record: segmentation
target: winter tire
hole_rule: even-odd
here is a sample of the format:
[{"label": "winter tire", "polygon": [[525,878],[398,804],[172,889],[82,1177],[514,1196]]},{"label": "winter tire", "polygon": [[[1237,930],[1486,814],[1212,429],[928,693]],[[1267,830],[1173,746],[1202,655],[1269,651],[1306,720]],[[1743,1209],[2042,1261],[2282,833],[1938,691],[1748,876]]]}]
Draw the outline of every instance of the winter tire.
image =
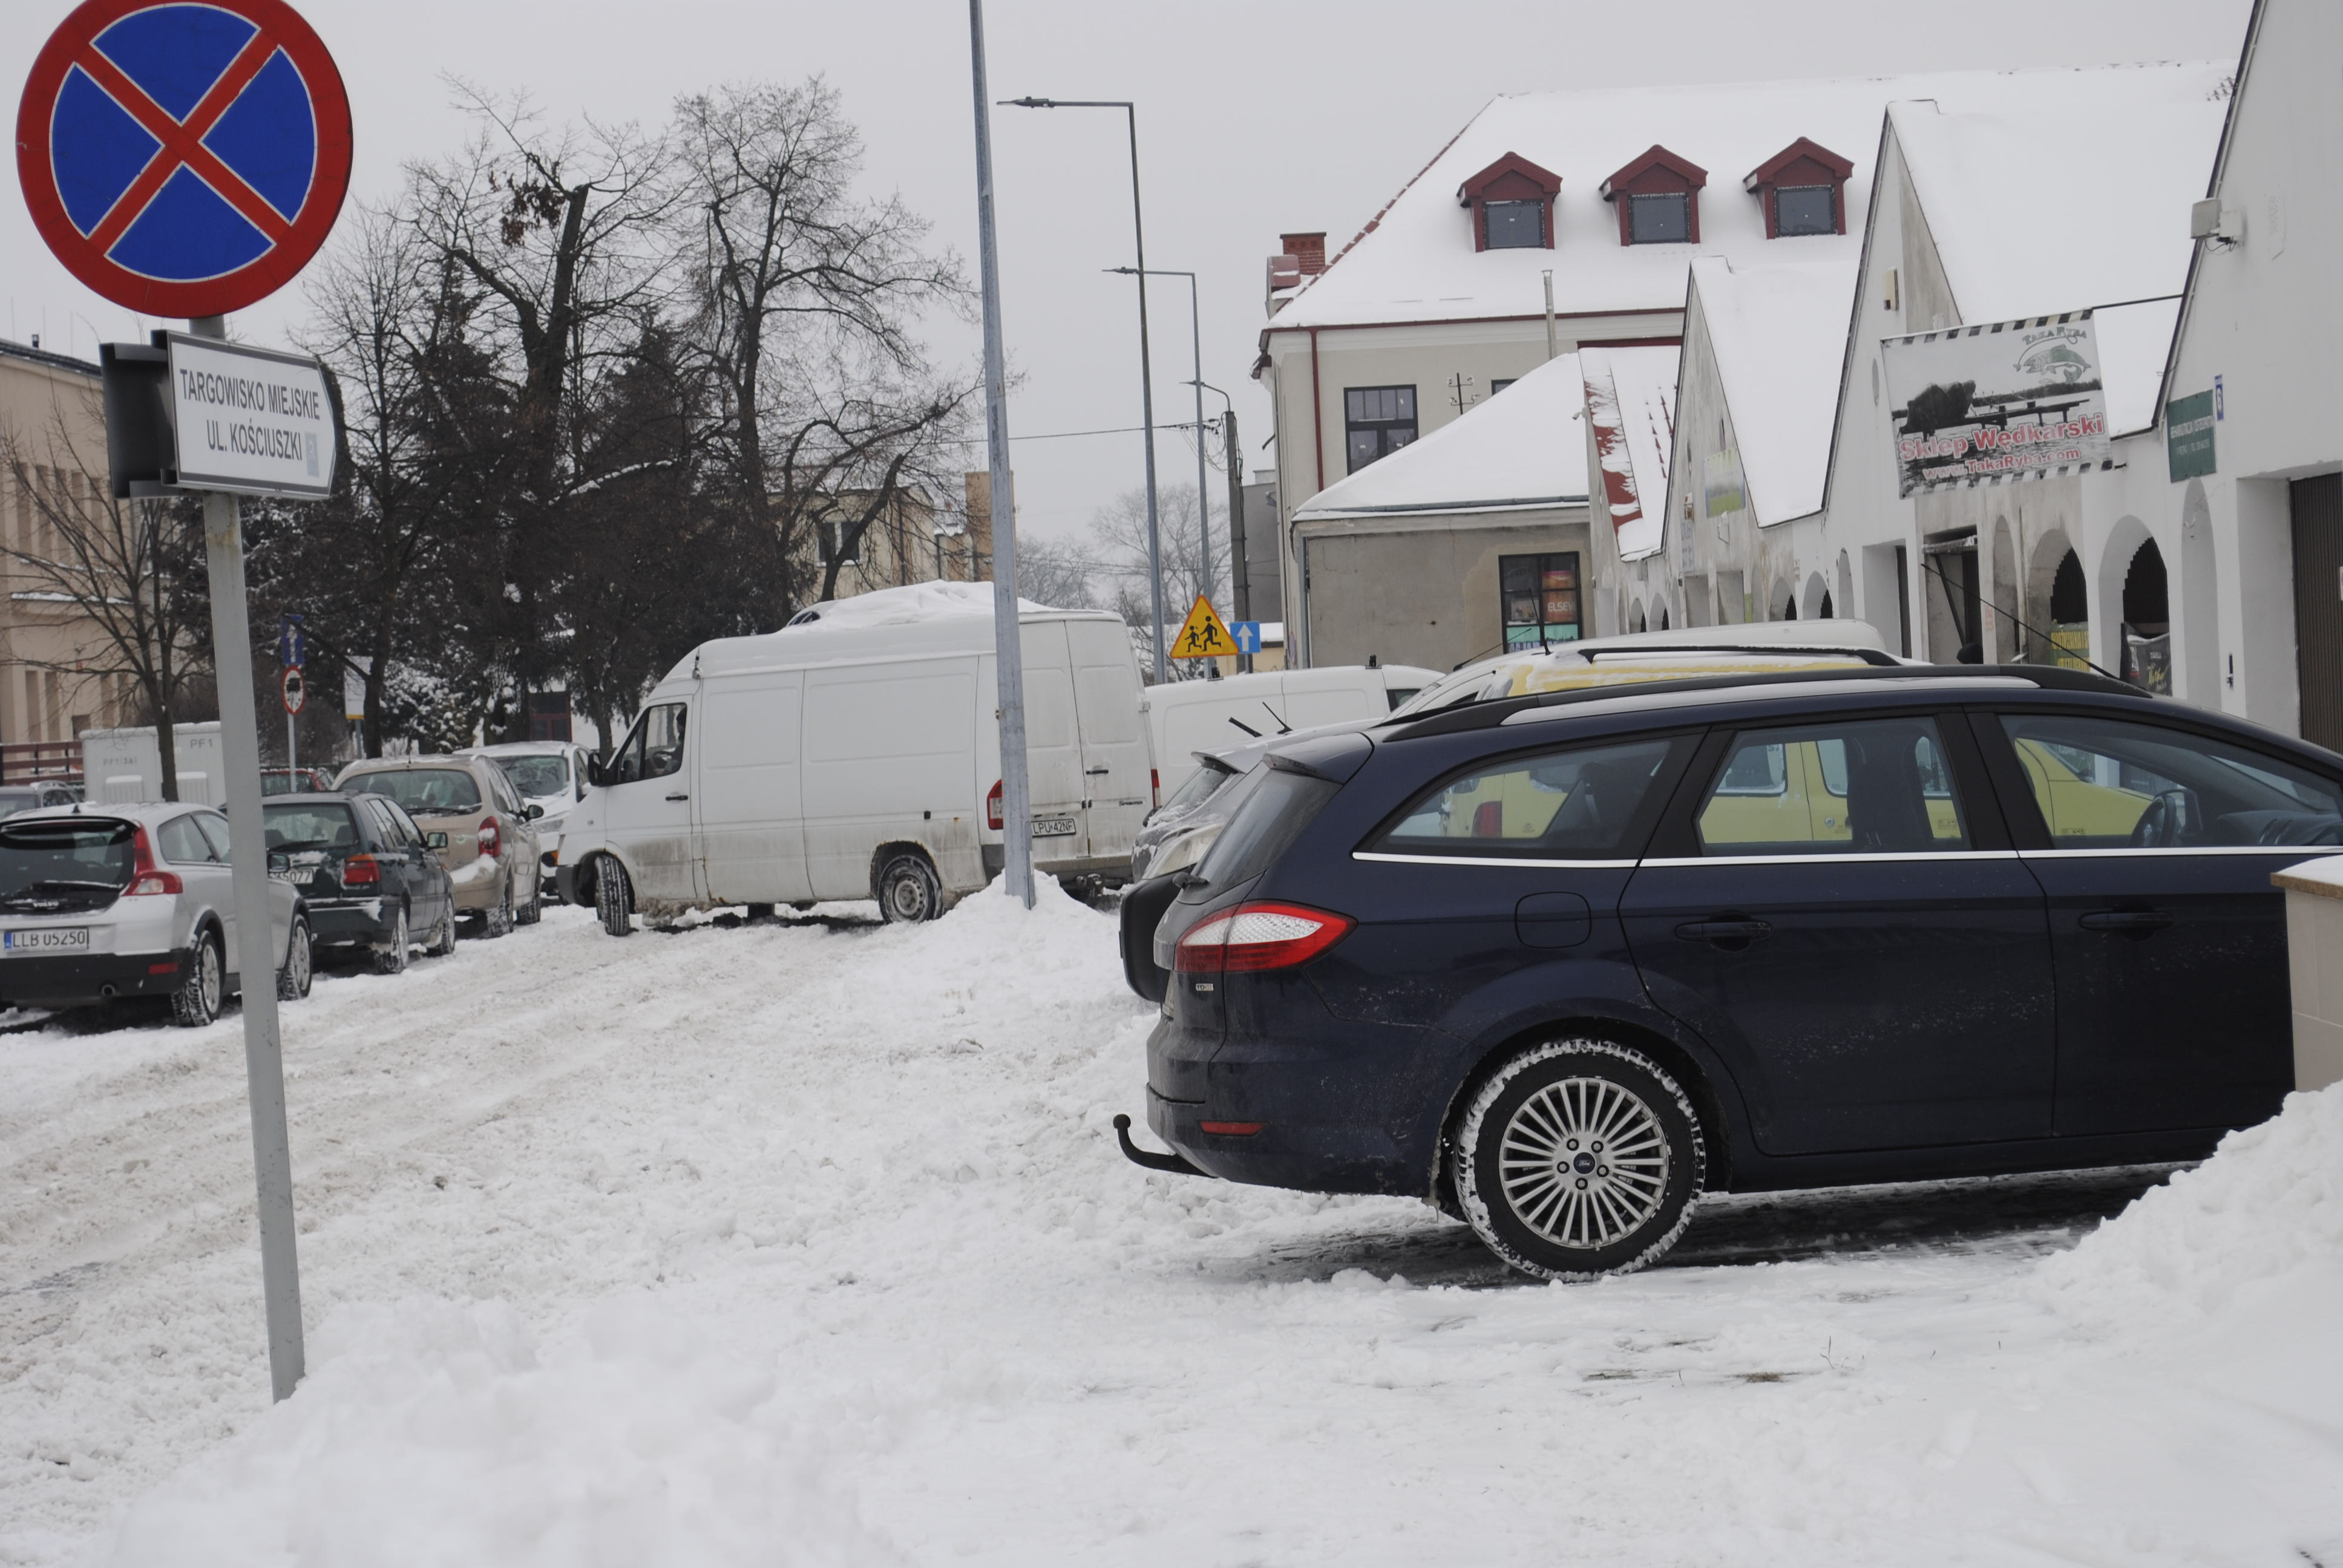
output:
[{"label": "winter tire", "polygon": [[595,900],[598,914],[606,933],[621,938],[633,930],[631,892],[625,869],[615,859],[606,856],[596,862]]},{"label": "winter tire", "polygon": [[941,890],[936,873],[924,855],[906,850],[890,858],[883,866],[877,879],[877,894],[884,920],[890,922],[914,923],[938,919],[943,911]]},{"label": "winter tire", "polygon": [[1668,1251],[1686,1225],[1704,1181],[1704,1144],[1690,1101],[1673,1077],[1640,1050],[1593,1038],[1571,1038],[1538,1045],[1507,1062],[1473,1096],[1456,1138],[1455,1186],[1465,1220],[1492,1251],[1514,1269],[1548,1279],[1579,1281],[1640,1269]]},{"label": "winter tire", "polygon": [[283,1000],[300,1000],[309,996],[313,981],[313,951],[310,929],[307,917],[297,915],[289,933],[286,961],[277,973],[277,997]]},{"label": "winter tire", "polygon": [[458,939],[456,915],[452,898],[443,905],[443,913],[431,936],[425,945],[425,955],[431,957],[444,957],[455,951]]},{"label": "winter tire", "polygon": [[386,942],[373,949],[371,962],[374,972],[382,975],[395,975],[404,972],[408,964],[411,938],[407,908],[402,904],[393,910],[391,932]]},{"label": "winter tire", "polygon": [[198,933],[185,977],[170,997],[175,1021],[184,1027],[202,1027],[215,1021],[220,1013],[225,995],[224,960],[218,937],[207,929]]},{"label": "winter tire", "polygon": [[499,939],[509,934],[514,928],[515,915],[511,878],[508,874],[501,885],[497,904],[484,914],[482,936],[488,939]]},{"label": "winter tire", "polygon": [[544,897],[541,881],[532,883],[533,890],[529,901],[517,910],[514,914],[514,923],[518,926],[530,926],[539,923],[542,916]]}]

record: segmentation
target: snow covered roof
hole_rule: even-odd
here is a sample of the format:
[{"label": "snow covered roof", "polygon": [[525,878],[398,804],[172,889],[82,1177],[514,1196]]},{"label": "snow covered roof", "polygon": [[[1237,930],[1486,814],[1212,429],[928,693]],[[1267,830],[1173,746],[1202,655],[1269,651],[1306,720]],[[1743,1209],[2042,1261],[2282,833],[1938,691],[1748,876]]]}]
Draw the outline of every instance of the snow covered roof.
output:
[{"label": "snow covered roof", "polygon": [[2027,88],[2022,95],[1899,94],[1898,98],[1937,97],[1936,103],[1898,102],[1889,115],[1962,321],[1973,324],[2179,294],[2195,248],[2188,233],[2188,208],[2206,190],[2222,133],[2235,61],[2023,73],[2010,79]]},{"label": "snow covered roof", "polygon": [[1564,355],[1540,367],[1431,434],[1319,491],[1297,510],[1295,521],[1323,518],[1515,510],[1584,503],[1588,494],[1582,417],[1583,390],[1577,356]]},{"label": "snow covered roof", "polygon": [[[1624,88],[1499,96],[1488,103],[1318,276],[1283,303],[1268,329],[1542,315],[1542,272],[1552,268],[1558,312],[1675,311],[1684,302],[1686,266],[1694,256],[1721,255],[1741,261],[1856,252],[1858,233],[1767,240],[1758,199],[1738,188],[1743,179],[1803,136],[1854,163],[1845,205],[1851,232],[1866,212],[1885,109],[1892,101],[1926,99],[1995,120],[1992,127],[1919,136],[1936,186],[1961,168],[1974,172],[1970,200],[1988,206],[1990,221],[1965,228],[1969,247],[1998,252],[2006,271],[2030,271],[2034,229],[2011,226],[2009,212],[2117,210],[2167,174],[2201,195],[2218,128],[2218,103],[2203,102],[2230,66],[2197,65],[1931,73],[1886,77]],[[1598,194],[1604,179],[1656,143],[1715,173],[1701,197],[1700,245],[1620,246],[1617,210]],[[1456,192],[1467,179],[1510,152],[1561,176],[1553,248],[1477,249]],[[2154,205],[2115,215],[2123,233],[2149,235],[2160,257],[2186,221]],[[2089,290],[2075,299],[1990,309],[1995,317],[2177,291],[2177,277],[2130,292]],[[2130,109],[2169,104],[2175,124],[2148,125]],[[1967,319],[1982,316],[1956,280],[1956,296]],[[2069,235],[2089,226],[2077,213],[2060,221]],[[2141,267],[2157,280],[2171,270],[2160,259]],[[2026,134],[2026,126],[2056,123],[2060,131]],[[2187,173],[2156,168],[2177,160]],[[2213,116],[2200,134],[2199,109]]]},{"label": "snow covered roof", "polygon": [[1633,560],[1657,552],[1664,540],[1663,508],[1668,493],[1668,466],[1674,444],[1674,413],[1680,351],[1674,347],[1606,348],[1588,345],[1580,351],[1585,411],[1601,468],[1604,495],[1622,559]]},{"label": "snow covered roof", "polygon": [[1762,527],[1814,512],[1822,505],[1847,330],[1855,301],[1858,257],[1844,253],[1811,259],[1738,266],[1726,257],[1704,257],[1694,262],[1693,282],[1731,415],[1750,505]]}]

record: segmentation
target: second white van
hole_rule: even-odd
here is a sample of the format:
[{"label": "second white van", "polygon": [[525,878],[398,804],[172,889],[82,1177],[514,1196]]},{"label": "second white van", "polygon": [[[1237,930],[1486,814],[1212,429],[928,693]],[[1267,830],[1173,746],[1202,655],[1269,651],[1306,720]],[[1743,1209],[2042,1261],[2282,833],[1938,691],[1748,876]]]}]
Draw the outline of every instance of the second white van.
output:
[{"label": "second white van", "polygon": [[[998,873],[1003,851],[990,585],[924,584],[822,605],[779,632],[703,643],[653,689],[631,729],[568,816],[558,849],[558,879],[564,900],[596,902],[607,930],[623,935],[635,911],[664,916],[696,909],[876,898],[890,920],[930,920]],[[1133,839],[1154,799],[1137,661],[1121,620],[1110,613],[1026,608],[1021,618],[1035,869],[1059,876],[1126,877]]]},{"label": "second white van", "polygon": [[1344,666],[1261,672],[1219,679],[1184,681],[1147,688],[1148,721],[1162,799],[1169,799],[1197,769],[1196,751],[1216,753],[1264,736],[1383,715],[1441,678],[1436,670],[1405,666]]}]

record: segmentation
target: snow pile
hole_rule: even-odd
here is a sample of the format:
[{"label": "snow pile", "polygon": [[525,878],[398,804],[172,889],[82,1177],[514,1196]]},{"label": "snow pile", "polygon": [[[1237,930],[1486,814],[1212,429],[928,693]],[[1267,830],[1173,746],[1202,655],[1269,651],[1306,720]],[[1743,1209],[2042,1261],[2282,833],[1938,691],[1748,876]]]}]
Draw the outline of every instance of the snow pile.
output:
[{"label": "snow pile", "polygon": [[787,1398],[771,1372],[726,1353],[650,1297],[629,1293],[601,1302],[587,1315],[583,1344],[563,1359],[542,1356],[509,1307],[422,1301],[342,1308],[314,1339],[317,1360],[297,1396],[136,1503],[102,1562],[121,1567],[421,1568],[425,1565],[619,1563],[804,1564],[893,1563],[901,1560],[870,1538],[849,1508],[822,1492],[811,1435],[790,1429]]},{"label": "snow pile", "polygon": [[2278,1118],[2226,1137],[2211,1161],[2154,1189],[2071,1251],[2045,1261],[2036,1281],[2047,1304],[2073,1320],[2127,1333],[2221,1317],[2243,1296],[2265,1302],[2284,1295],[2318,1304],[2314,1332],[2330,1337],[2333,1303],[2343,1297],[2343,1084],[2290,1096]]}]

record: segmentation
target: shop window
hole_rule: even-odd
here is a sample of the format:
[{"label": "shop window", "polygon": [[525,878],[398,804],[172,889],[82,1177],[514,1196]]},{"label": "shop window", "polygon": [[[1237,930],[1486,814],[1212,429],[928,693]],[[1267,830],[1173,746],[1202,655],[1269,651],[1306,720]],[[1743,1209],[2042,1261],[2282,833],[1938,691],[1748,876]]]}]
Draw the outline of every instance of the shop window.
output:
[{"label": "shop window", "polygon": [[1502,557],[1500,561],[1502,615],[1504,646],[1510,648],[1529,648],[1577,640],[1582,635],[1579,556],[1575,551]]},{"label": "shop window", "polygon": [[1778,187],[1775,192],[1776,236],[1788,236],[1837,233],[1835,188],[1828,185]]},{"label": "shop window", "polygon": [[1418,434],[1415,387],[1408,386],[1350,388],[1345,391],[1346,431],[1349,471],[1355,472],[1415,440]]}]

